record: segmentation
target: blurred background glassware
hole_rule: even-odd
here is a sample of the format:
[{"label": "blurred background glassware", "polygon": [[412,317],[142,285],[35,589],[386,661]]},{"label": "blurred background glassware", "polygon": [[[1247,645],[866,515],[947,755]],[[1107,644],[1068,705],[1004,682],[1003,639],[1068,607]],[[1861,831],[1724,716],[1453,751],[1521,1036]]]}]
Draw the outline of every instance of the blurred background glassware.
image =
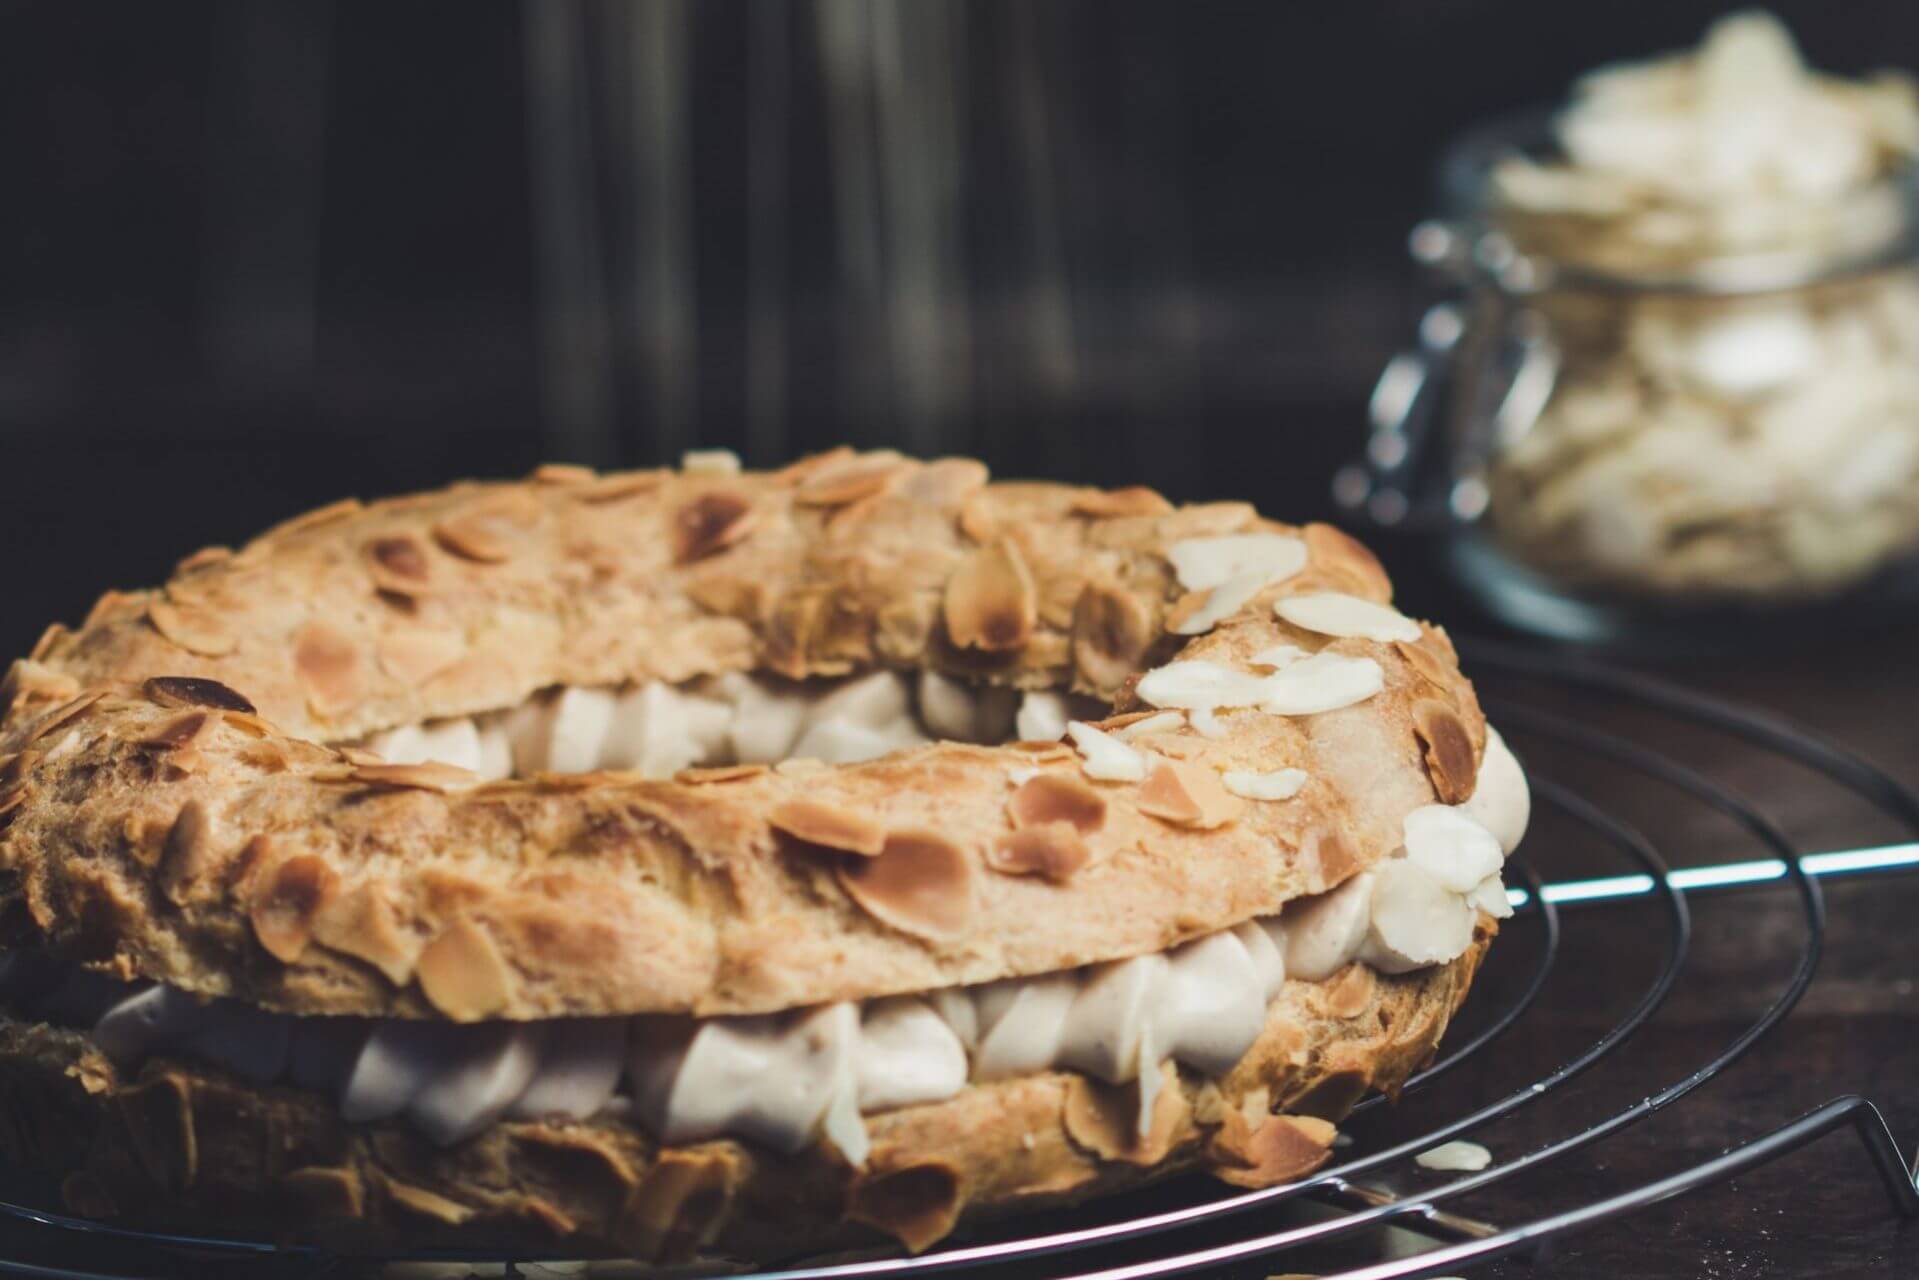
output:
[{"label": "blurred background glassware", "polygon": [[1334,496],[1349,510],[1380,527],[1445,532],[1444,558],[1490,610],[1510,625],[1568,640],[1665,649],[1741,645],[1818,625],[1841,598],[1882,612],[1919,602],[1919,249],[1915,170],[1919,108],[1902,76],[1839,82],[1806,72],[1781,25],[1760,14],[1719,22],[1697,54],[1602,70],[1582,81],[1570,110],[1498,119],[1454,143],[1440,166],[1442,217],[1415,228],[1409,249],[1451,293],[1424,316],[1415,348],[1390,361],[1375,389],[1366,455],[1337,475]]}]

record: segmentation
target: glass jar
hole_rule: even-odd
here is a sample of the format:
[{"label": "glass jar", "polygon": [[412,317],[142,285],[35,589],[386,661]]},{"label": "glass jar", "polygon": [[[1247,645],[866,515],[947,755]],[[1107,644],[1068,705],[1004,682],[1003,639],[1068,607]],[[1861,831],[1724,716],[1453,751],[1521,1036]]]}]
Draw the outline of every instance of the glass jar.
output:
[{"label": "glass jar", "polygon": [[1446,562],[1500,619],[1524,629],[1579,642],[1699,648],[1821,625],[1835,600],[1865,600],[1876,612],[1919,604],[1919,190],[1907,165],[1830,200],[1730,202],[1724,209],[1634,210],[1627,216],[1555,209],[1556,191],[1535,191],[1531,207],[1512,198],[1514,188],[1549,172],[1557,146],[1551,119],[1542,113],[1497,122],[1451,147],[1441,167],[1442,217],[1414,229],[1411,253],[1439,276],[1449,294],[1423,317],[1417,347],[1391,361],[1375,389],[1365,456],[1335,477],[1335,496],[1351,513],[1383,528],[1443,532]]}]

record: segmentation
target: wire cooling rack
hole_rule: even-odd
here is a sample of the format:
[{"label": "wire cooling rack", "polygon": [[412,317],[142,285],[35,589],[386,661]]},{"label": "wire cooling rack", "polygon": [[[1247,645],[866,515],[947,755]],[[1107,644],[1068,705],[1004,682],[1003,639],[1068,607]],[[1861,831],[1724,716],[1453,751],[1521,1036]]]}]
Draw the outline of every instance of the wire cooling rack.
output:
[{"label": "wire cooling rack", "polygon": [[[1192,1177],[1049,1218],[1027,1218],[917,1257],[879,1256],[760,1272],[761,1280],[879,1280],[974,1274],[1113,1280],[1285,1272],[1299,1251],[1394,1229],[1420,1251],[1339,1271],[1344,1280],[1401,1280],[1463,1273],[1506,1255],[1541,1255],[1558,1239],[1751,1171],[1839,1130],[1850,1131],[1882,1178],[1894,1215],[1919,1217],[1919,1181],[1877,1108],[1862,1096],[1842,1095],[1777,1128],[1727,1135],[1724,1152],[1691,1167],[1534,1220],[1500,1225],[1458,1215],[1448,1206],[1475,1192],[1519,1179],[1577,1152],[1614,1142],[1729,1069],[1788,1015],[1812,981],[1823,951],[1826,927],[1821,878],[1919,866],[1919,843],[1809,855],[1768,816],[1719,781],[1663,752],[1661,726],[1717,731],[1762,754],[1823,774],[1919,837],[1919,795],[1870,763],[1785,722],[1646,677],[1582,661],[1487,644],[1469,644],[1468,667],[1479,677],[1518,677],[1551,690],[1547,700],[1485,699],[1489,715],[1517,742],[1549,748],[1555,759],[1594,758],[1672,789],[1734,823],[1761,858],[1672,871],[1657,842],[1538,767],[1529,767],[1537,807],[1584,831],[1622,864],[1618,874],[1544,884],[1522,854],[1509,867],[1516,912],[1492,957],[1527,966],[1493,1004],[1475,1001],[1444,1056],[1408,1083],[1401,1098],[1425,1092],[1496,1042],[1538,1006],[1561,952],[1563,905],[1629,899],[1654,917],[1658,963],[1614,1023],[1562,1066],[1502,1096],[1374,1150],[1344,1149],[1334,1165],[1301,1182],[1252,1192],[1223,1192]],[[1790,975],[1768,1005],[1720,1049],[1673,1080],[1645,1082],[1639,1101],[1525,1153],[1407,1197],[1383,1190],[1373,1182],[1444,1142],[1483,1133],[1524,1108],[1552,1108],[1565,1086],[1600,1067],[1660,1009],[1679,983],[1692,935],[1690,894],[1770,880],[1791,886],[1804,923]],[[473,1263],[439,1256],[377,1263],[246,1240],[152,1234],[118,1228],[0,1202],[0,1274],[79,1280],[188,1276],[555,1276],[581,1273],[581,1264]],[[1546,709],[1567,699],[1653,718],[1652,730],[1621,737],[1576,711]],[[587,1274],[646,1275],[638,1264],[594,1264]],[[1385,1101],[1373,1097],[1355,1112],[1356,1119]]]}]

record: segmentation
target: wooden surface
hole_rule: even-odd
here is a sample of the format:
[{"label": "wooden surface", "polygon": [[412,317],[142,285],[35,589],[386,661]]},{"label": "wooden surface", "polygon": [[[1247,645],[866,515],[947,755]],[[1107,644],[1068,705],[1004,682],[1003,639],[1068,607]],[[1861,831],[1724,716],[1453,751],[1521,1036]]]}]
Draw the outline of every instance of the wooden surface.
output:
[{"label": "wooden surface", "polygon": [[[1880,1105],[1910,1160],[1919,1131],[1919,872],[1837,881],[1826,887],[1831,919],[1816,980],[1787,1022],[1695,1093],[1625,1132],[1450,1206],[1493,1225],[1516,1225],[1626,1190],[1700,1162],[1845,1093],[1861,1093]],[[1842,1131],[1754,1173],[1599,1227],[1559,1245],[1547,1260],[1452,1268],[1463,1275],[1581,1280],[1754,1280],[1819,1276],[1904,1280],[1919,1274],[1919,1224],[1898,1224],[1862,1147]],[[1641,1033],[1578,1080],[1474,1135],[1501,1162],[1578,1132],[1699,1069],[1747,1028],[1781,992],[1807,940],[1802,909],[1789,889],[1777,887],[1694,896],[1695,934],[1672,997]],[[1549,1074],[1603,1035],[1656,976],[1670,932],[1657,909],[1642,903],[1564,908],[1564,940],[1541,1000],[1510,1032],[1436,1087],[1350,1124],[1356,1154],[1414,1135]],[[1810,652],[1666,669],[1664,678],[1786,715],[1919,782],[1919,681],[1910,668],[1919,631],[1877,631]],[[1919,838],[1817,776],[1740,742],[1593,695],[1479,673],[1487,698],[1556,712],[1659,748],[1755,800],[1808,850],[1851,848]],[[1642,830],[1677,867],[1765,856],[1746,833],[1691,799],[1591,757],[1516,731],[1508,735],[1533,771],[1566,784]],[[315,1275],[302,1265],[169,1263],[143,1253],[81,1248],[71,1236],[0,1232],[5,1256],[145,1275]],[[1320,1215],[1310,1208],[1251,1214],[1228,1225],[996,1275],[1073,1275],[1311,1221]],[[1209,1268],[1198,1274],[1239,1277],[1331,1271],[1431,1245],[1408,1232],[1372,1233],[1259,1262]],[[1522,853],[1548,880],[1612,874],[1632,868],[1560,815],[1541,813]],[[1504,1006],[1540,962],[1537,924],[1520,917],[1501,940],[1455,1038]],[[1053,1228],[1168,1207],[1216,1194],[1189,1178],[1086,1213],[1031,1221],[1029,1228]],[[1449,1178],[1408,1166],[1363,1181],[1404,1196],[1421,1194]]]}]

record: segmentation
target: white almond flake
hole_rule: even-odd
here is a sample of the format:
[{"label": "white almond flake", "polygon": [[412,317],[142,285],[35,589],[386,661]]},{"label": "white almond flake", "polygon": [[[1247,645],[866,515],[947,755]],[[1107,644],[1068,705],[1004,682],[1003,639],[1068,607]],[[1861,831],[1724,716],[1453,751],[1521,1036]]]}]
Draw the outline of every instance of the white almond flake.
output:
[{"label": "white almond flake", "polygon": [[1269,694],[1267,679],[1204,660],[1174,661],[1147,672],[1137,684],[1138,696],[1154,706],[1195,710],[1214,710],[1227,707],[1248,707],[1262,704]]},{"label": "white almond flake", "polygon": [[1309,657],[1308,651],[1297,646],[1288,644],[1280,644],[1268,648],[1253,655],[1248,661],[1254,665],[1264,666],[1276,669],[1283,669]]},{"label": "white almond flake", "polygon": [[1083,757],[1083,771],[1091,778],[1113,781],[1142,781],[1146,775],[1146,762],[1141,753],[1105,732],[1085,722],[1073,721],[1066,726],[1066,734],[1073,740]]},{"label": "white almond flake", "polygon": [[1489,877],[1497,877],[1504,859],[1498,838],[1460,809],[1442,805],[1425,805],[1410,811],[1403,819],[1402,827],[1407,857],[1456,894],[1468,894]]},{"label": "white almond flake", "polygon": [[81,732],[77,727],[67,731],[53,747],[49,748],[41,759],[41,764],[52,764],[66,757],[77,749],[81,741]]},{"label": "white almond flake", "polygon": [[1023,766],[1009,769],[1007,775],[1008,784],[1016,787],[1021,786],[1040,774],[1041,770],[1035,767]]},{"label": "white almond flake", "polygon": [[1189,714],[1190,721],[1194,730],[1205,738],[1216,740],[1223,738],[1227,732],[1227,727],[1214,710],[1209,708],[1195,708]]},{"label": "white almond flake", "polygon": [[1235,614],[1267,584],[1260,570],[1254,570],[1236,575],[1212,589],[1205,602],[1192,614],[1170,629],[1175,635],[1199,635],[1209,631],[1222,620]]},{"label": "white almond flake", "polygon": [[1497,919],[1503,920],[1512,917],[1514,911],[1509,894],[1500,876],[1496,874],[1488,877],[1467,894],[1467,900],[1469,905]]},{"label": "white almond flake", "polygon": [[824,1135],[839,1151],[851,1166],[858,1169],[865,1165],[871,1149],[870,1138],[858,1106],[853,1078],[848,1071],[836,1087],[833,1097],[821,1120],[821,1128]]},{"label": "white almond flake", "polygon": [[1299,572],[1307,564],[1308,552],[1302,539],[1274,533],[1253,533],[1179,541],[1168,547],[1167,556],[1182,587],[1190,591],[1212,589],[1239,575],[1257,573],[1263,585],[1281,581]]},{"label": "white almond flake", "polygon": [[1265,695],[1260,704],[1267,712],[1284,715],[1317,714],[1362,702],[1378,693],[1384,686],[1383,671],[1375,660],[1322,652],[1283,669],[1265,680]]},{"label": "white almond flake", "polygon": [[1057,692],[1046,690],[1024,692],[1015,719],[1015,731],[1021,741],[1056,741],[1065,733],[1068,718],[1066,699]]},{"label": "white almond flake", "polygon": [[1420,1166],[1429,1170],[1453,1172],[1457,1171],[1474,1172],[1484,1170],[1492,1163],[1491,1151],[1479,1144],[1463,1141],[1451,1141],[1417,1155],[1414,1161]]},{"label": "white almond flake", "polygon": [[1275,603],[1274,611],[1281,619],[1307,630],[1340,637],[1361,637],[1378,641],[1417,641],[1421,635],[1420,625],[1391,607],[1340,592],[1320,592],[1285,597]]},{"label": "white almond flake", "polygon": [[728,475],[738,474],[742,469],[741,459],[734,451],[723,449],[688,451],[682,455],[681,470],[687,474]]},{"label": "white almond flake", "polygon": [[1179,711],[1167,711],[1151,715],[1115,730],[1112,735],[1125,741],[1149,734],[1174,731],[1185,723],[1185,717]]},{"label": "white almond flake", "polygon": [[1297,768],[1283,768],[1275,771],[1263,773],[1244,770],[1230,770],[1222,773],[1222,783],[1230,793],[1248,799],[1266,801],[1283,801],[1297,794],[1308,780],[1309,774]]}]

